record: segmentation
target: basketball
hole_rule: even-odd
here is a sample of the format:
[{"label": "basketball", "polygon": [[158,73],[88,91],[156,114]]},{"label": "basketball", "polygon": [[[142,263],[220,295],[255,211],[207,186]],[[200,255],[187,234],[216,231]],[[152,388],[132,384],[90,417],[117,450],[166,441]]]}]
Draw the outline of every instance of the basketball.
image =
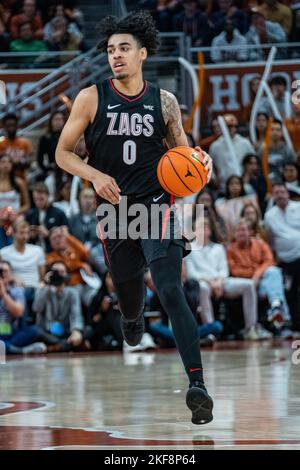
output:
[{"label": "basketball", "polygon": [[190,147],[184,146],[179,146],[168,150],[162,157],[159,162],[157,170],[158,179],[162,187],[169,193],[178,197],[184,197],[200,191],[207,184],[207,175],[208,173],[204,165],[204,157],[202,153]]}]

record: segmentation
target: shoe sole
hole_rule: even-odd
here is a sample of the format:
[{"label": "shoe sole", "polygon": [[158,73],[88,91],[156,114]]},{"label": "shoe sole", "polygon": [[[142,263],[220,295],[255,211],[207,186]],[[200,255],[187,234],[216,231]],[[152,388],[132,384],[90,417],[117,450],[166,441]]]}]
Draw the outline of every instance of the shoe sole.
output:
[{"label": "shoe sole", "polygon": [[203,389],[196,387],[191,387],[188,391],[186,397],[186,403],[188,407],[192,412],[192,416],[191,420],[193,424],[199,425],[208,423],[213,420],[212,408],[213,410],[213,401],[209,395]]}]

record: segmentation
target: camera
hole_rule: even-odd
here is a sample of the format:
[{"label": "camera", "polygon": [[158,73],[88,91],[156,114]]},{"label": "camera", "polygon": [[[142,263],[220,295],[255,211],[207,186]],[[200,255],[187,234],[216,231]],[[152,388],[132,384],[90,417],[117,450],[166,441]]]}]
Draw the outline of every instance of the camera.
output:
[{"label": "camera", "polygon": [[62,285],[67,281],[66,277],[61,275],[58,271],[54,270],[53,270],[49,272],[51,274],[48,274],[47,284],[57,287],[61,286]]}]

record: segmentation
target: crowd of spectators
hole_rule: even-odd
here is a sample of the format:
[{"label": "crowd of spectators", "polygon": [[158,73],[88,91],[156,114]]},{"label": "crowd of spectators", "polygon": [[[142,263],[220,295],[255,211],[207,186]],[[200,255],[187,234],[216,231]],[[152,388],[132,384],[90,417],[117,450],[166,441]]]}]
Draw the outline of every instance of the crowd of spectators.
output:
[{"label": "crowd of spectators", "polygon": [[[201,344],[212,344],[217,338],[235,337],[253,340],[268,339],[274,335],[286,337],[295,336],[300,330],[299,296],[300,292],[300,189],[299,146],[295,139],[293,150],[286,145],[282,131],[283,121],[272,119],[269,145],[264,141],[269,120],[267,102],[262,100],[262,110],[257,115],[257,139],[253,143],[248,134],[241,136],[237,116],[224,114],[232,146],[230,151],[216,119],[212,123],[212,134],[199,143],[208,150],[214,161],[213,177],[209,185],[193,199],[195,238],[191,243],[192,250],[183,267],[182,278],[185,294],[198,323]],[[119,321],[121,314],[111,278],[107,270],[97,232],[95,192],[89,184],[81,181],[76,200],[71,201],[71,178],[55,165],[55,149],[67,117],[62,111],[51,114],[48,127],[40,138],[35,155],[29,139],[18,136],[18,117],[10,112],[3,117],[3,135],[0,140],[0,339],[5,339],[9,353],[19,353],[84,350],[123,349],[123,344]],[[161,346],[174,346],[174,336],[159,300],[149,272],[144,277],[147,288],[147,332],[137,349],[146,349]],[[299,132],[298,111],[288,121],[295,135]],[[197,205],[204,208],[204,224],[197,227]],[[83,159],[86,154],[84,139],[78,143],[78,152]],[[266,150],[268,161],[268,171],[262,168]],[[276,84],[282,80],[276,78],[271,92],[276,93]]]},{"label": "crowd of spectators", "polygon": [[[261,341],[273,336],[294,337],[300,330],[300,106],[292,104],[292,116],[286,116],[285,93],[287,86],[284,76],[274,74],[268,84],[281,117],[276,120],[267,98],[261,98],[256,119],[256,138],[252,140],[247,129],[241,128],[237,117],[231,113],[223,115],[231,146],[223,135],[217,119],[211,120],[211,134],[197,142],[190,136],[191,146],[198,144],[212,156],[214,163],[213,177],[208,186],[193,198],[193,222],[196,227],[195,238],[191,243],[192,251],[183,266],[182,279],[185,295],[198,323],[199,337],[202,344],[212,344],[216,339],[230,337]],[[50,117],[48,127],[40,139],[36,153],[30,139],[18,136],[18,115],[7,113],[2,120],[3,134],[0,138],[0,340],[4,340],[10,353],[19,353],[85,350],[123,349],[123,343],[119,320],[121,315],[111,276],[107,270],[97,232],[95,192],[87,182],[80,183],[76,200],[71,200],[72,179],[55,164],[55,152],[59,137],[67,118],[66,112],[56,111]],[[277,32],[292,40],[297,40],[293,20],[297,14],[296,3],[270,0],[264,2],[172,0],[142,3],[153,11],[159,28],[164,31],[181,30],[192,37],[194,45],[212,45],[211,54],[215,61],[248,59],[241,45],[252,44],[257,46],[251,53],[263,54],[258,42],[273,42]],[[63,24],[65,38],[72,38],[73,44],[83,44],[83,17],[71,2],[56,3],[44,10],[37,0],[24,0],[19,11],[17,2],[6,0],[0,6],[0,41],[9,38],[11,51],[25,35],[41,50],[58,50],[58,43],[68,50],[60,33]],[[145,272],[147,332],[136,350],[175,345],[174,338],[166,315],[159,301],[150,273]],[[225,41],[239,45],[234,54],[225,55],[220,48]],[[74,151],[83,158],[87,155],[83,137]],[[197,227],[197,205],[204,207],[204,224]],[[255,76],[251,82],[252,99],[256,93],[261,77]],[[251,106],[244,109],[245,121],[249,122]],[[183,122],[188,116],[188,109],[182,105]],[[284,130],[289,133],[292,146],[287,143]],[[256,60],[265,57],[252,55]]]},{"label": "crowd of spectators", "polygon": [[[156,21],[158,29],[163,32],[183,32],[190,37],[193,47],[211,47],[210,54],[205,54],[206,60],[218,63],[231,61],[261,60],[265,59],[268,50],[261,48],[261,44],[293,42],[299,41],[300,34],[299,23],[300,7],[299,2],[292,0],[259,0],[255,1],[233,0],[141,0],[139,4],[141,8],[149,9]],[[289,54],[285,48],[278,51],[277,58],[285,58]],[[295,49],[292,53],[296,53]]]},{"label": "crowd of spectators", "polygon": [[[2,0],[0,7],[0,52],[29,53],[26,55],[17,57],[6,57],[2,64],[2,67],[12,64],[21,68],[28,68],[46,66],[56,66],[65,63],[73,57],[71,53],[87,51],[87,46],[84,40],[84,22],[83,13],[76,6],[76,1],[72,0],[54,0],[49,2],[45,2],[37,0]],[[59,54],[58,58],[46,54],[47,51],[59,53],[64,52],[66,54]]]},{"label": "crowd of spectators", "polygon": [[[299,41],[300,33],[299,21],[300,15],[300,5],[296,0],[180,0],[140,0],[135,7],[150,10],[160,32],[184,32],[191,40],[192,47],[211,47],[210,52],[205,53],[205,59],[216,63],[233,61],[264,60],[268,52],[268,48],[261,48],[262,44],[276,44]],[[38,57],[23,57],[19,63],[19,67],[33,67],[45,65],[51,66],[51,61],[43,52],[49,51],[64,52],[54,64],[63,63],[70,59],[68,52],[85,51],[88,47],[84,39],[84,23],[83,12],[77,8],[75,0],[53,0],[46,2],[35,0],[2,0],[0,7],[0,52],[39,52]],[[286,48],[278,48],[277,58],[299,57],[299,48],[290,49]]]}]

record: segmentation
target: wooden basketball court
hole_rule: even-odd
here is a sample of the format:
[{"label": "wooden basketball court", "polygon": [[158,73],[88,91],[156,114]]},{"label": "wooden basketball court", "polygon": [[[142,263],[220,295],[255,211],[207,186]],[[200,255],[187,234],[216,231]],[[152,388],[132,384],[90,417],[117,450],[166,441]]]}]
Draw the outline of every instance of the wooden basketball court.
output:
[{"label": "wooden basketball court", "polygon": [[186,378],[176,351],[122,354],[114,353],[51,355],[44,357],[13,358],[0,367],[0,449],[167,449],[300,449],[300,366],[292,363],[292,343],[287,341],[269,341],[261,343],[220,343],[212,350],[203,350],[203,358],[207,388],[215,401],[214,422],[201,426],[193,425],[190,421],[190,411],[185,407]]}]

